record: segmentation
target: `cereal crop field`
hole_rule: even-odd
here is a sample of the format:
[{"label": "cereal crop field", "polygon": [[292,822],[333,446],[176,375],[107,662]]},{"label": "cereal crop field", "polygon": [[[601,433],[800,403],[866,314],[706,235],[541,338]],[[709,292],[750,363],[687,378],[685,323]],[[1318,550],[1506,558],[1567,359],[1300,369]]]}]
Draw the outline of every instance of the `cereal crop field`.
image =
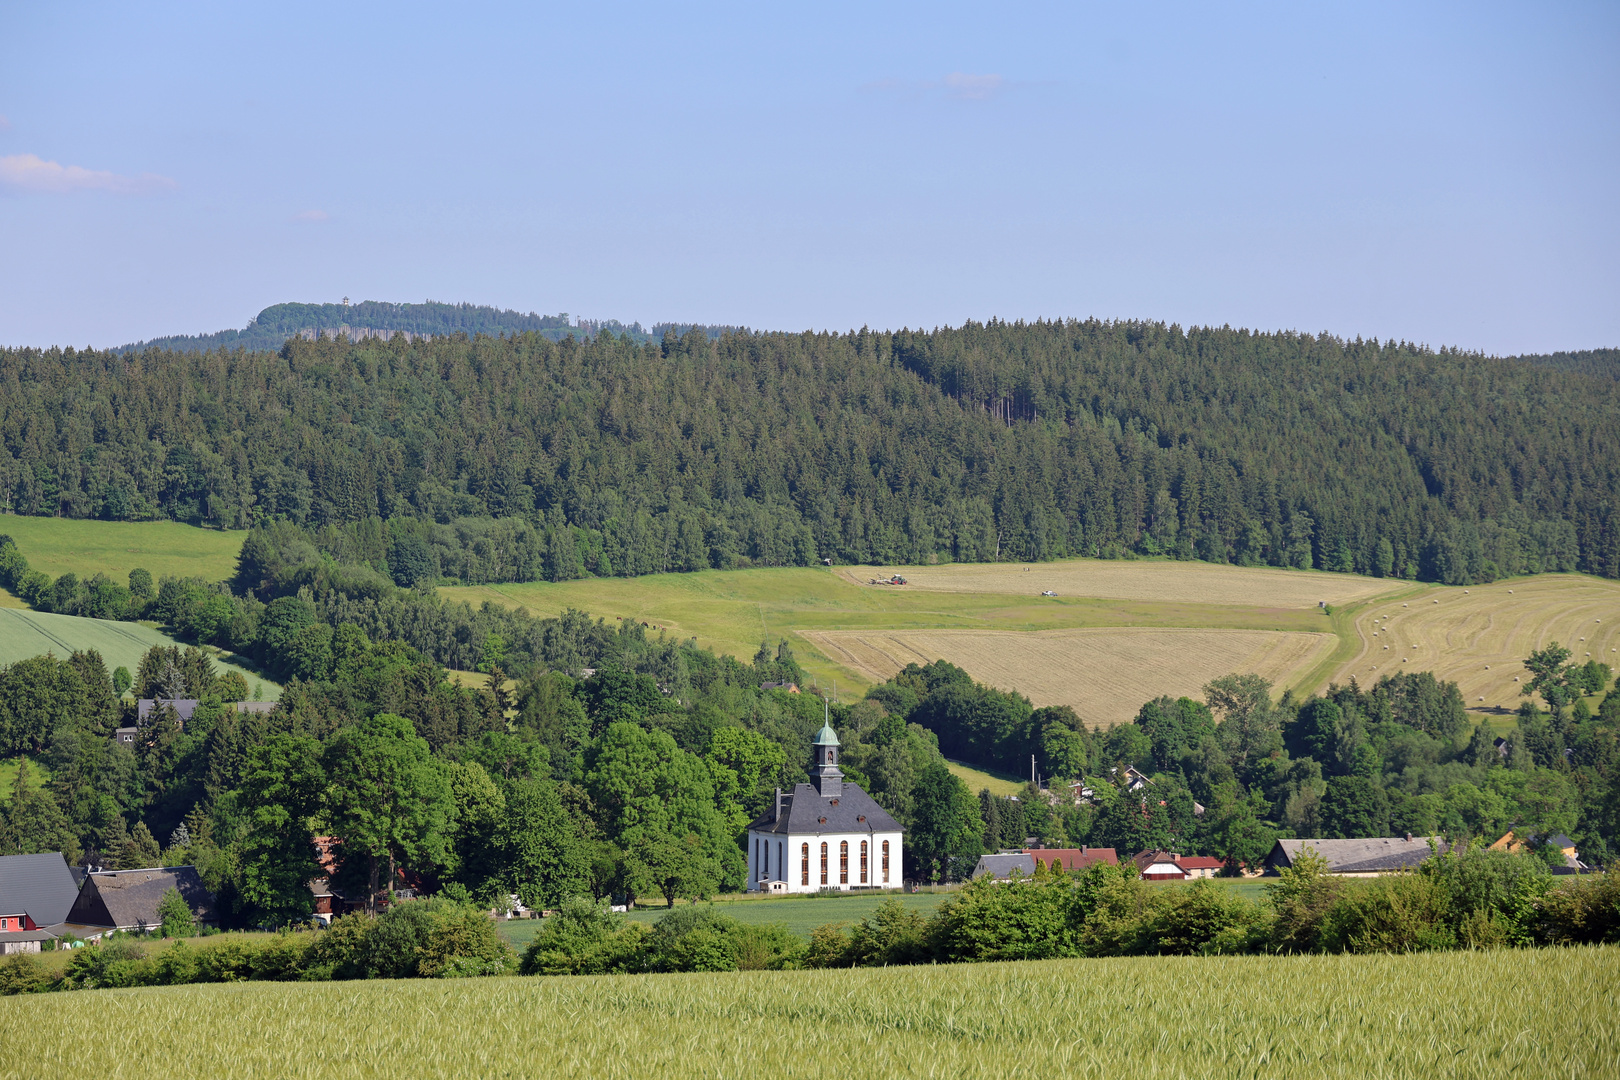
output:
[{"label": "cereal crop field", "polygon": [[1021,692],[1036,705],[1070,705],[1088,725],[1109,726],[1131,720],[1145,699],[1158,694],[1199,697],[1204,683],[1230,672],[1256,672],[1281,687],[1290,685],[1332,651],[1338,642],[1334,634],[1235,630],[1114,628],[1019,632],[984,630],[933,630],[883,634],[854,631],[809,632],[805,635],[826,653],[880,683],[908,664],[943,659],[963,668],[981,682]]},{"label": "cereal crop field", "polygon": [[338,1078],[422,1077],[737,1077],[765,1072],[783,1076],[1048,1077],[1257,1077],[1446,1080],[1465,1077],[1611,1077],[1620,1072],[1620,948],[1605,947],[1348,956],[1136,958],[825,971],[316,983],[243,983],[34,995],[0,1000],[0,1078],[107,1076]]},{"label": "cereal crop field", "polygon": [[[159,630],[138,623],[118,622],[39,612],[0,606],[0,664],[7,664],[50,652],[63,659],[75,651],[94,649],[100,653],[109,672],[121,665],[135,672],[143,654],[154,645],[172,646],[181,644]],[[240,670],[250,690],[258,683],[262,688],[264,701],[279,698],[280,685],[239,663],[233,663],[213,649],[215,671]]]},{"label": "cereal crop field", "polygon": [[1435,587],[1396,601],[1374,602],[1358,613],[1354,625],[1360,648],[1333,676],[1341,684],[1353,676],[1364,685],[1389,672],[1433,670],[1440,679],[1456,681],[1470,709],[1495,712],[1515,710],[1522,699],[1523,658],[1555,641],[1570,649],[1575,663],[1595,658],[1620,670],[1620,583],[1582,575],[1544,575],[1466,587]]}]

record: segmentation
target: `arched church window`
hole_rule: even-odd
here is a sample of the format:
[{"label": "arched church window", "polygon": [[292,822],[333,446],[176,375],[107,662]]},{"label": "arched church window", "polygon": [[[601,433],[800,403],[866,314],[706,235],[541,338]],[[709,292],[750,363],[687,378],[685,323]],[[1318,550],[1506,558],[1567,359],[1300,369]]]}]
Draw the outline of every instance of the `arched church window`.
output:
[{"label": "arched church window", "polygon": [[801,845],[801,886],[808,887],[810,880],[810,845],[806,842]]},{"label": "arched church window", "polygon": [[847,841],[842,841],[840,845],[839,880],[841,885],[847,885],[849,882],[849,845]]},{"label": "arched church window", "polygon": [[828,843],[824,841],[820,845],[820,884],[824,886],[828,885],[829,865],[829,854]]},{"label": "arched church window", "polygon": [[862,885],[868,884],[868,841],[861,841],[860,846],[859,880]]},{"label": "arched church window", "polygon": [[890,882],[890,842],[886,840],[882,842],[881,857],[881,862],[882,882],[886,884]]}]

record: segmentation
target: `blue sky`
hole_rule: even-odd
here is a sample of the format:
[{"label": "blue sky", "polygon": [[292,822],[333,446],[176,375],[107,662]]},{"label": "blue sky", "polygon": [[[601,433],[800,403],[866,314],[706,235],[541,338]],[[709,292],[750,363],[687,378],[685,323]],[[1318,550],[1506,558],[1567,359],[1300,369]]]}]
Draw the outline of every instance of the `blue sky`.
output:
[{"label": "blue sky", "polygon": [[466,301],[600,318],[738,323],[773,329],[932,326],[990,317],[1133,317],[1414,340],[1505,353],[1620,344],[1620,4],[1050,5],[619,5],[54,3],[0,7],[0,343],[98,345],[241,326],[266,304],[290,300]]}]

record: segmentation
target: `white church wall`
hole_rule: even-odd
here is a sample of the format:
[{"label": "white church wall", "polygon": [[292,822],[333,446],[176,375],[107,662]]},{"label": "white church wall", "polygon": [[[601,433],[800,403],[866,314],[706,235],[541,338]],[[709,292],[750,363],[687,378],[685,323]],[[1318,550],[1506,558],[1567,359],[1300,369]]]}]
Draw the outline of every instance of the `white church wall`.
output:
[{"label": "white church wall", "polygon": [[[762,874],[768,874],[768,880],[786,880],[788,892],[800,893],[824,890],[899,889],[904,881],[901,832],[803,834],[789,835],[752,832],[748,834],[746,855],[749,863],[748,891],[760,891],[766,887],[760,881]],[[860,845],[863,840],[869,844],[868,879],[864,885],[860,879]],[[849,843],[848,882],[841,882],[839,844]],[[824,841],[828,846],[827,884],[821,884],[820,846]],[[802,844],[810,844],[809,884],[804,884]],[[886,840],[890,846],[888,881],[884,881],[882,847]],[[768,845],[769,862],[765,857],[768,850],[760,845]]]}]

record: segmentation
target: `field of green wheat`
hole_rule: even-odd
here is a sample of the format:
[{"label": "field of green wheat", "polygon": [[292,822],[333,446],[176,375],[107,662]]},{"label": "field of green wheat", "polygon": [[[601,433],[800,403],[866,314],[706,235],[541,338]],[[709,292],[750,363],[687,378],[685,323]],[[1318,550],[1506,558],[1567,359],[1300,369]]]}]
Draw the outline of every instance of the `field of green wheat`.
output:
[{"label": "field of green wheat", "polygon": [[748,1075],[953,1077],[1409,1077],[1430,1080],[1453,1077],[1612,1077],[1620,1074],[1620,948],[1606,947],[1389,956],[1148,958],[800,972],[292,984],[264,983],[50,994],[0,1000],[0,1077],[101,1076],[236,1077],[736,1077]]},{"label": "field of green wheat", "polygon": [[[0,606],[0,665],[51,652],[61,659],[76,651],[92,649],[99,651],[109,672],[121,665],[135,671],[143,654],[154,645],[172,646],[180,643],[158,630],[138,623],[118,622],[46,613]],[[217,671],[238,670],[242,672],[251,691],[256,684],[261,687],[263,701],[279,698],[280,685],[249,669],[216,656],[214,663]]]}]

